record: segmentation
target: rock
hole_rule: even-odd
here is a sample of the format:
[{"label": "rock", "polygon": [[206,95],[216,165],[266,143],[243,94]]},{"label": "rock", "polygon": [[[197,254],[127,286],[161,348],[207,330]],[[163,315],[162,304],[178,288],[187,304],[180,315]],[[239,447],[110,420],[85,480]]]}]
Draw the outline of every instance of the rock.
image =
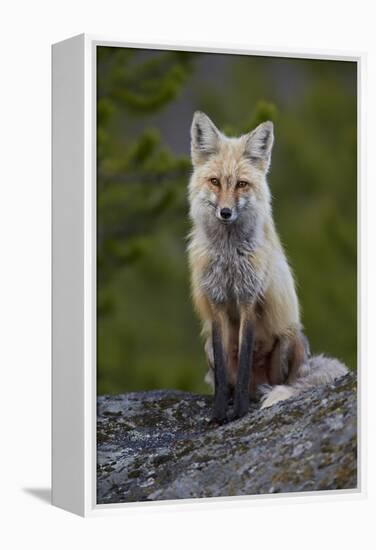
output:
[{"label": "rock", "polygon": [[97,432],[97,504],[201,497],[246,495],[353,488],[357,486],[357,406],[356,379],[353,374],[348,374],[334,384],[308,390],[298,397],[261,411],[258,404],[252,404],[247,416],[219,427],[210,424],[212,397],[168,390],[135,393],[98,397]]}]

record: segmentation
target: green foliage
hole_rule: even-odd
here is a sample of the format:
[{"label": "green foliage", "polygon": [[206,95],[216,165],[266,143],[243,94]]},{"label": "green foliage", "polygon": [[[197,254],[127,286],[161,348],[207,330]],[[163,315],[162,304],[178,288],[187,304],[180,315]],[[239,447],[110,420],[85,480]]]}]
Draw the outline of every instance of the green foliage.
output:
[{"label": "green foliage", "polygon": [[177,52],[155,52],[151,58],[141,51],[103,48],[98,49],[98,196],[97,201],[98,223],[98,277],[97,309],[98,313],[98,393],[115,392],[159,387],[202,388],[202,370],[194,367],[199,353],[198,328],[192,312],[189,296],[189,286],[185,255],[185,236],[188,231],[186,199],[186,187],[190,166],[189,158],[174,156],[162,142],[159,131],[152,127],[133,124],[133,119],[148,121],[151,113],[158,112],[169,102],[178,96],[192,69],[192,54]]},{"label": "green foliage", "polygon": [[192,114],[195,109],[205,110],[228,135],[244,134],[265,120],[274,120],[276,139],[270,176],[274,213],[278,229],[297,279],[305,327],[315,352],[325,352],[339,357],[352,367],[356,365],[356,66],[351,63],[236,56],[225,56],[221,75],[214,78],[208,69],[213,55],[100,47],[98,51],[97,157],[98,191],[97,203],[98,221],[98,394],[168,387],[194,391],[207,391],[203,383],[205,360],[199,336],[200,327],[192,311],[185,246],[189,227],[186,191],[190,170],[188,145],[184,156],[176,155],[167,144],[159,123],[178,112],[177,131],[188,138]]}]

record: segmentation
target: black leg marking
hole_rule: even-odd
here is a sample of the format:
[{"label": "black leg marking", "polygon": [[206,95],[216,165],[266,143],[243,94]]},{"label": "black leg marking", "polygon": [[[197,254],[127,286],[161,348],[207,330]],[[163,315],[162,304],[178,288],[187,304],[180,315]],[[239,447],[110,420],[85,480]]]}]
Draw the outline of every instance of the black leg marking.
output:
[{"label": "black leg marking", "polygon": [[240,349],[238,373],[235,389],[234,411],[233,418],[239,418],[245,415],[248,411],[250,398],[249,393],[249,386],[252,367],[252,363],[251,365],[254,337],[253,330],[250,322],[246,321],[243,326],[242,341]]},{"label": "black leg marking", "polygon": [[214,321],[212,329],[214,364],[215,390],[214,407],[214,417],[213,419],[219,422],[223,422],[226,418],[226,413],[229,397],[227,381],[227,377],[225,359],[222,341],[221,329],[219,323],[215,322]]}]

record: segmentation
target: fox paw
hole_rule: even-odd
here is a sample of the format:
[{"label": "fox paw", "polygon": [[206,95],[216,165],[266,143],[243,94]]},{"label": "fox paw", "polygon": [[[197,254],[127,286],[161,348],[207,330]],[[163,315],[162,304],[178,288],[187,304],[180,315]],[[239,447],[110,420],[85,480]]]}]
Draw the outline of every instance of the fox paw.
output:
[{"label": "fox paw", "polygon": [[231,420],[235,420],[241,418],[247,414],[249,409],[249,397],[248,395],[246,396],[237,396],[235,399],[233,413],[231,417]]}]

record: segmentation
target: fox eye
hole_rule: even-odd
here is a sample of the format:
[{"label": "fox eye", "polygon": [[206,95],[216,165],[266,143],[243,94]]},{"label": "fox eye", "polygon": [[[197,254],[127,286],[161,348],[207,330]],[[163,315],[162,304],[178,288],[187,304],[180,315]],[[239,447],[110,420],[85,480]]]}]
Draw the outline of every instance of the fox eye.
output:
[{"label": "fox eye", "polygon": [[218,178],[211,178],[210,180],[211,184],[218,187],[220,186],[220,182]]},{"label": "fox eye", "polygon": [[248,186],[250,184],[247,181],[243,180],[239,180],[236,185],[237,188],[244,188]]}]

